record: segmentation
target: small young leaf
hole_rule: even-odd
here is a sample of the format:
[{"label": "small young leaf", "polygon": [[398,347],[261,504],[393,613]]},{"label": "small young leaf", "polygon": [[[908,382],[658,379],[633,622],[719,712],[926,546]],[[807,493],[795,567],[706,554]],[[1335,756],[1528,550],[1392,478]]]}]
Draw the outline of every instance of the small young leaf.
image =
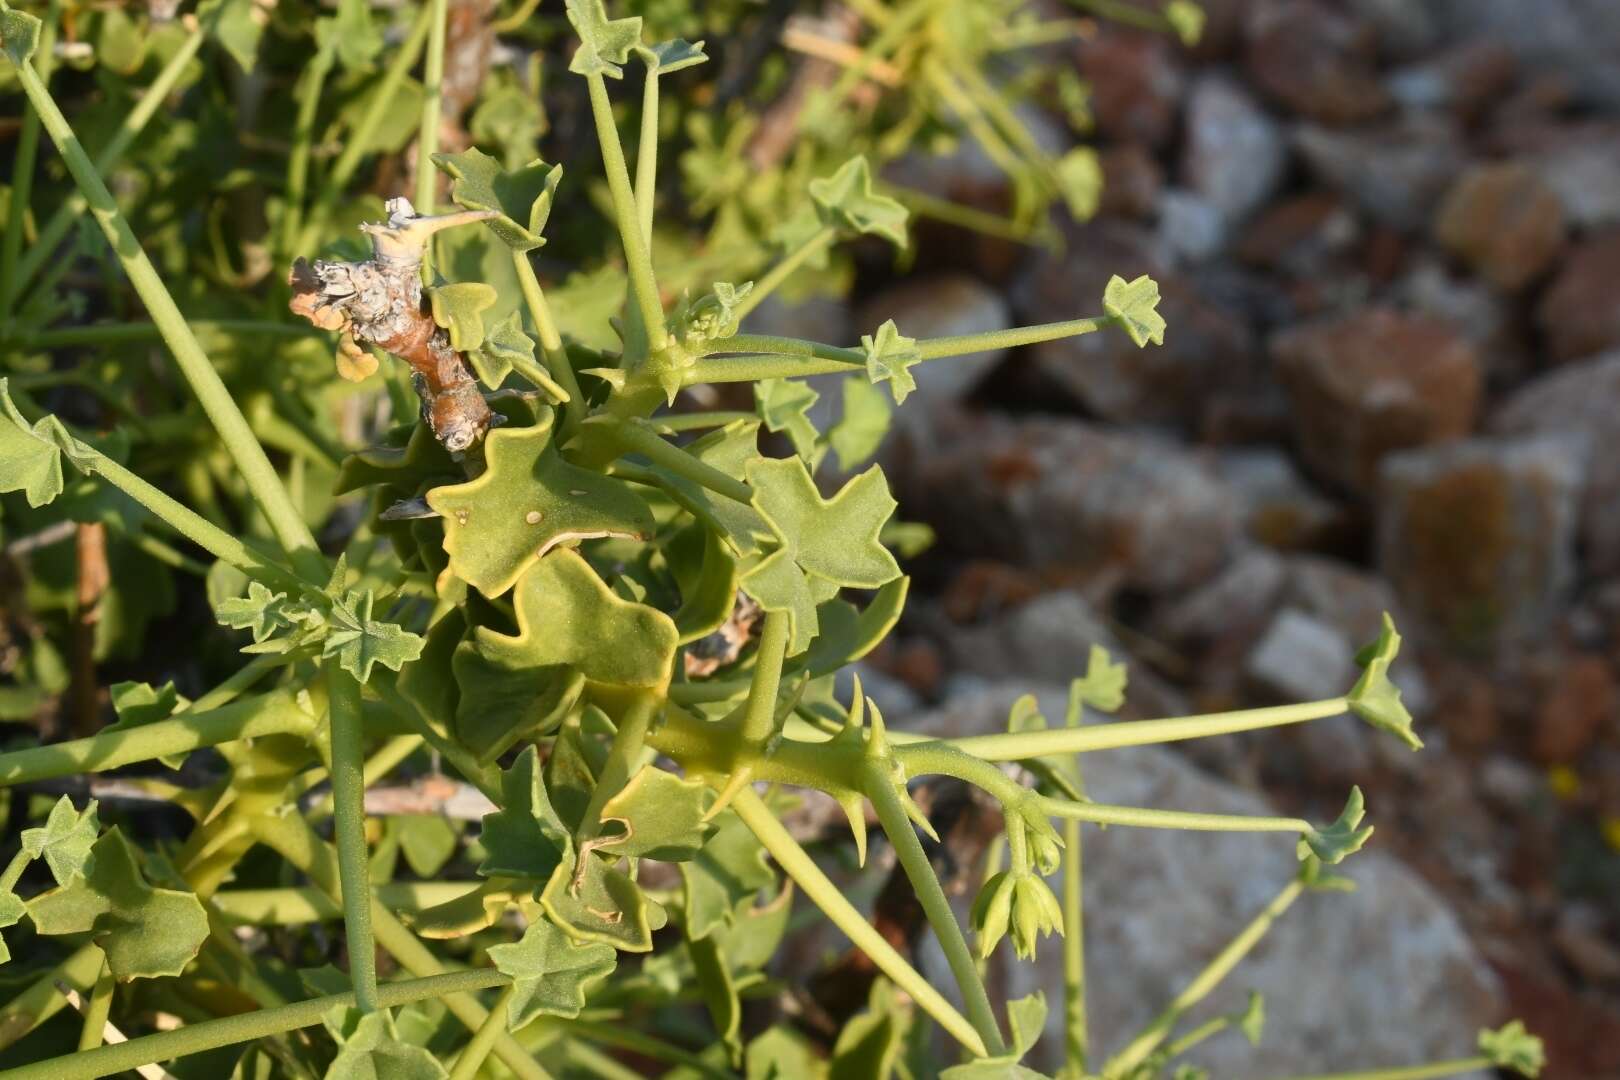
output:
[{"label": "small young leaf", "polygon": [[873,193],[870,167],[864,156],[857,156],[848,161],[830,176],[811,180],[808,189],[822,222],[852,233],[880,235],[902,249],[907,245],[906,225],[908,214],[904,206],[892,198]]},{"label": "small young leaf", "polygon": [[534,920],[518,942],[493,946],[487,951],[496,968],[514,979],[514,988],[507,1021],[509,1030],[516,1031],[541,1015],[576,1018],[586,1005],[586,986],[610,974],[618,961],[612,946],[598,943],[577,943],[549,921]]},{"label": "small young leaf", "polygon": [[100,828],[97,813],[97,800],[90,800],[82,812],[76,810],[68,796],[62,795],[53,806],[44,826],[22,830],[21,848],[31,858],[44,858],[58,885],[65,886],[73,879],[84,875]]},{"label": "small young leaf", "polygon": [[861,339],[861,346],[865,353],[868,378],[872,385],[887,380],[896,403],[900,405],[916,386],[916,381],[908,369],[920,361],[915,339],[901,335],[894,321],[890,319],[880,325],[875,335],[864,335]]},{"label": "small young leaf", "polygon": [[215,608],[216,619],[223,625],[235,629],[249,629],[255,643],[261,643],[299,624],[305,610],[300,604],[288,601],[286,594],[272,591],[260,582],[250,581],[247,597],[234,597],[223,600]]},{"label": "small young leaf", "polygon": [[[16,924],[27,912],[26,904],[10,890],[0,890],[0,928],[8,927]],[[2,936],[0,938],[0,965],[8,962],[10,958],[9,950]]]},{"label": "small young leaf", "polygon": [[328,1030],[349,1028],[347,1036],[342,1038],[339,1052],[326,1071],[324,1080],[444,1080],[448,1075],[437,1059],[424,1047],[409,1044],[401,1039],[389,1010],[385,1009],[358,1016],[350,1029],[347,1019],[348,1007],[338,1006],[328,1024]]},{"label": "small young leaf", "polygon": [[[110,696],[118,718],[116,722],[105,727],[104,732],[127,730],[168,718],[187,701],[179,695],[172,681],[159,688],[153,688],[150,684],[134,682],[119,682],[110,687]],[[167,768],[178,769],[187,755],[183,754],[164,755],[159,759]]]},{"label": "small young leaf", "polygon": [[1144,347],[1149,343],[1163,345],[1166,322],[1156,310],[1160,297],[1158,284],[1150,277],[1143,275],[1129,282],[1115,274],[1107,284],[1104,297],[1104,312],[1116,320],[1138,347]]},{"label": "small young leaf", "polygon": [[566,0],[567,16],[581,41],[569,65],[569,71],[582,75],[597,74],[616,79],[622,77],[622,65],[627,62],[630,52],[641,44],[642,20],[641,16],[609,20],[602,0]]},{"label": "small young leaf", "polygon": [[464,282],[441,285],[427,289],[435,322],[448,330],[451,347],[460,353],[475,350],[483,343],[485,335],[483,312],[493,306],[498,298],[494,288],[482,282]]},{"label": "small young leaf", "polygon": [[1401,701],[1401,692],[1388,677],[1389,668],[1399,651],[1401,639],[1389,614],[1385,612],[1379,637],[1356,655],[1356,663],[1365,669],[1348,696],[1350,710],[1358,717],[1376,727],[1394,734],[1415,751],[1424,745],[1412,728],[1412,717]]},{"label": "small young leaf", "polygon": [[1043,993],[1038,992],[1008,1003],[1009,1047],[1005,1054],[980,1059],[944,1070],[940,1075],[941,1080],[1044,1080],[1043,1075],[1018,1063],[1039,1040],[1048,1010]]},{"label": "small young leaf", "polygon": [[1312,853],[1327,865],[1336,865],[1347,856],[1360,850],[1374,831],[1372,826],[1359,826],[1365,814],[1364,800],[1359,787],[1353,787],[1343,811],[1333,824],[1319,830],[1314,830],[1301,838],[1298,855],[1303,858]]},{"label": "small young leaf", "polygon": [[552,442],[554,411],[546,407],[535,426],[492,430],[485,442],[486,471],[472,481],[431,489],[425,501],[444,518],[444,546],[455,574],[488,597],[498,597],[511,589],[525,570],[559,545],[610,535],[643,540],[651,537],[655,523],[645,502],[626,482],[567,463]]},{"label": "small young leaf", "polygon": [[435,154],[432,161],[453,179],[450,196],[463,209],[493,211],[499,216],[485,220],[486,224],[504,244],[514,252],[525,252],[544,245],[543,230],[548,220],[563,171],[560,165],[549,165],[537,159],[517,170],[504,170],[496,159],[475,148],[456,154]]},{"label": "small young leaf", "polygon": [[703,63],[709,59],[704,50],[704,42],[700,41],[694,43],[679,39],[674,39],[649,46],[639,44],[634,48],[650,73],[668,74]]},{"label": "small young leaf", "polygon": [[1545,1065],[1545,1055],[1542,1040],[1527,1031],[1522,1021],[1514,1020],[1498,1029],[1481,1031],[1478,1040],[1479,1049],[1496,1068],[1507,1069],[1534,1080]]},{"label": "small young leaf", "polygon": [[543,782],[537,749],[532,745],[526,747],[501,777],[503,808],[484,817],[480,842],[486,855],[477,872],[487,878],[499,875],[543,881],[548,880],[573,849],[571,834],[554,810]]},{"label": "small young leaf", "polygon": [[1078,220],[1087,220],[1097,212],[1104,180],[1101,166],[1096,152],[1091,147],[1076,147],[1063,155],[1054,166],[1054,175],[1059,191],[1071,215]]},{"label": "small young leaf", "polygon": [[454,826],[442,816],[430,814],[405,814],[392,818],[399,830],[400,847],[412,871],[420,878],[432,879],[454,855],[459,845],[459,835]]},{"label": "small young leaf", "polygon": [[1084,677],[1073,681],[1071,685],[1071,698],[1106,713],[1116,712],[1123,704],[1128,675],[1125,664],[1112,662],[1109,652],[1099,645],[1093,644],[1089,653],[1087,673]]},{"label": "small young leaf", "polygon": [[1252,1046],[1258,1046],[1262,1040],[1265,1018],[1264,996],[1259,992],[1251,990],[1248,995],[1247,1004],[1243,1011],[1233,1017],[1233,1023],[1242,1033]]},{"label": "small young leaf", "polygon": [[747,1044],[745,1055],[745,1080],[827,1080],[828,1064],[817,1055],[810,1040],[787,1024],[779,1023],[769,1028]]},{"label": "small young leaf", "polygon": [[336,656],[340,665],[363,684],[369,679],[373,665],[379,663],[393,671],[398,671],[421,654],[425,639],[393,623],[371,618],[376,596],[369,590],[349,591],[332,602],[322,653],[324,657]]},{"label": "small young leaf", "polygon": [[494,325],[486,328],[484,339],[477,348],[469,352],[467,356],[481,382],[492,390],[500,387],[516,363],[531,361],[534,354],[534,341],[524,329],[519,313],[515,310]]}]

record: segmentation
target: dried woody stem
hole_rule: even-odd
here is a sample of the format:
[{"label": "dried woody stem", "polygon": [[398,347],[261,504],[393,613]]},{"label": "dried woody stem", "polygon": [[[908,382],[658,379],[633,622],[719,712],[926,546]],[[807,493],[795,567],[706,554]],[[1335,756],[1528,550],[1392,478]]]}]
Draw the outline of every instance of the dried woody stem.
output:
[{"label": "dried woody stem", "polygon": [[448,332],[437,324],[424,303],[421,274],[424,251],[432,236],[443,229],[492,217],[489,211],[468,211],[436,216],[419,216],[407,198],[394,198],[387,203],[388,221],[361,226],[372,237],[373,257],[357,263],[296,259],[288,280],[293,289],[290,310],[322,329],[340,331],[339,371],[347,377],[363,378],[375,369],[375,362],[362,347],[370,343],[409,364],[426,420],[439,441],[452,452],[466,451],[490,428],[493,415],[464,356],[452,348]]}]

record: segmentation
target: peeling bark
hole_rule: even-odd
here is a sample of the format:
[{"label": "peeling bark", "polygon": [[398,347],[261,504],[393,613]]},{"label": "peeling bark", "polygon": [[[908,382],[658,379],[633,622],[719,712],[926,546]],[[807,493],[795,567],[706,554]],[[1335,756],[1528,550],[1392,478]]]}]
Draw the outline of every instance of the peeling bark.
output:
[{"label": "peeling bark", "polygon": [[293,291],[290,309],[319,328],[341,331],[339,366],[345,377],[363,377],[376,367],[361,345],[371,343],[408,364],[413,369],[413,384],[422,402],[424,416],[437,439],[452,452],[465,451],[481,438],[491,425],[492,413],[465,358],[452,349],[447,331],[438,326],[425,306],[421,282],[422,253],[431,235],[444,228],[485,218],[487,213],[461,213],[427,217],[417,215],[407,199],[389,200],[387,223],[362,225],[373,241],[373,257],[362,262],[295,261],[288,279]]}]

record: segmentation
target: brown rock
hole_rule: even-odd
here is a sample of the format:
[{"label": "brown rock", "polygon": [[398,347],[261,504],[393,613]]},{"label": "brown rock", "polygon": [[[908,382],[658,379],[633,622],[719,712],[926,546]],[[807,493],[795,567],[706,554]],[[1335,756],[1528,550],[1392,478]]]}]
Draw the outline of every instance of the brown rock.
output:
[{"label": "brown rock", "polygon": [[1545,336],[1548,351],[1554,359],[1562,361],[1589,355],[1620,344],[1620,229],[1613,229],[1594,236],[1577,245],[1556,276],[1538,306],[1537,319]]},{"label": "brown rock", "polygon": [[1098,153],[1104,181],[1099,210],[1102,215],[1141,218],[1151,217],[1156,208],[1164,180],[1163,171],[1151,154],[1139,144],[1131,143],[1106,148]]},{"label": "brown rock", "polygon": [[1392,583],[1406,610],[1418,618],[1413,630],[1479,651],[1538,632],[1555,612],[1574,571],[1575,524],[1582,469],[1581,455],[1566,442],[1549,439],[1503,440],[1481,439],[1390,455],[1382,465],[1379,498],[1378,548],[1380,569]]},{"label": "brown rock", "polygon": [[1222,567],[1240,528],[1230,493],[1199,459],[1167,441],[1147,435],[1109,431],[1078,421],[1043,419],[1008,420],[988,415],[942,414],[929,436],[934,440],[908,467],[896,470],[901,495],[913,513],[937,526],[942,547],[966,554],[1001,557],[1045,568],[1100,576],[1152,592],[1176,591],[1208,578]]},{"label": "brown rock", "polygon": [[1309,125],[1298,130],[1293,138],[1310,171],[1380,224],[1414,232],[1428,225],[1433,209],[1465,163],[1465,149],[1454,119],[1438,113],[1414,113],[1377,128],[1340,131]]},{"label": "brown rock", "polygon": [[1118,222],[1098,221],[1075,231],[1064,254],[1040,256],[1016,289],[1014,299],[1022,319],[1035,323],[1061,321],[1098,307],[1109,277],[1116,274],[1128,278],[1151,273],[1161,285],[1160,313],[1175,330],[1162,346],[1139,349],[1122,334],[1104,331],[1031,346],[1037,368],[1102,418],[1122,422],[1193,425],[1209,396],[1220,388],[1245,385],[1255,366],[1253,335],[1248,326],[1223,305],[1209,302],[1187,277],[1169,269],[1143,230]]},{"label": "brown rock", "polygon": [[1528,435],[1542,433],[1584,440],[1589,451],[1588,466],[1584,476],[1580,522],[1581,541],[1588,569],[1599,575],[1620,574],[1620,456],[1612,452],[1590,453],[1620,443],[1620,349],[1556,370],[1524,386],[1503,402],[1490,421],[1490,431],[1503,435]]},{"label": "brown rock", "polygon": [[1238,247],[1238,257],[1248,264],[1300,276],[1308,276],[1321,272],[1332,260],[1344,258],[1353,248],[1362,231],[1354,215],[1339,196],[1323,191],[1314,191],[1281,201],[1264,210],[1246,229]]},{"label": "brown rock", "polygon": [[1459,437],[1471,431],[1479,404],[1482,371],[1474,349],[1454,327],[1434,319],[1402,315],[1386,309],[1367,308],[1340,319],[1306,324],[1274,336],[1270,352],[1293,403],[1296,441],[1307,464],[1321,474],[1359,493],[1372,490],[1380,459],[1389,452]]},{"label": "brown rock", "polygon": [[1391,300],[1410,312],[1444,319],[1460,329],[1478,350],[1488,385],[1493,387],[1518,385],[1532,366],[1528,329],[1519,306],[1511,303],[1503,293],[1476,278],[1451,272],[1438,258],[1418,258],[1395,284],[1390,294]]},{"label": "brown rock", "polygon": [[1563,244],[1565,229],[1561,202],[1530,166],[1515,161],[1474,167],[1464,174],[1447,194],[1440,207],[1435,229],[1438,242],[1500,288],[1517,291],[1540,276],[1551,264]]},{"label": "brown rock", "polygon": [[1370,28],[1328,5],[1310,0],[1289,0],[1283,3],[1259,7],[1249,24],[1245,63],[1253,82],[1283,106],[1314,120],[1334,125],[1364,122],[1385,112],[1391,101],[1375,72],[1376,40]]},{"label": "brown rock", "polygon": [[1513,83],[1516,73],[1516,63],[1510,50],[1498,42],[1485,38],[1460,43],[1422,61],[1393,72],[1386,82],[1391,94],[1402,106],[1412,109],[1448,109],[1470,119],[1504,93]]},{"label": "brown rock", "polygon": [[1620,700],[1612,670],[1603,658],[1590,655],[1575,656],[1564,665],[1551,686],[1547,689],[1535,716],[1532,745],[1536,757],[1546,763],[1572,762],[1591,746],[1606,723],[1612,723]]},{"label": "brown rock", "polygon": [[1216,468],[1235,494],[1243,513],[1246,533],[1258,543],[1277,550],[1304,550],[1330,542],[1346,529],[1347,516],[1343,508],[1319,492],[1300,473],[1287,453],[1275,446],[1226,450],[1216,457]]},{"label": "brown rock", "polygon": [[1078,51],[1079,71],[1091,88],[1090,101],[1097,132],[1106,139],[1123,142],[1139,142],[1155,149],[1166,145],[1174,130],[1184,79],[1174,60],[1173,48],[1163,36],[1111,28],[1082,43]]}]

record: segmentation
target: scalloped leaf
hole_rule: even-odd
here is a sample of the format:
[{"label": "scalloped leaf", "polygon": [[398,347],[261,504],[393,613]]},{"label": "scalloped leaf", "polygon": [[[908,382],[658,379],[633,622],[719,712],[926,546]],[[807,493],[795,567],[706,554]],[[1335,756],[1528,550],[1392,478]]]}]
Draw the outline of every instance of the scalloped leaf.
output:
[{"label": "scalloped leaf", "polygon": [[445,1080],[448,1075],[437,1059],[425,1048],[401,1039],[390,1010],[384,1009],[361,1015],[355,1014],[351,1006],[339,1006],[330,1011],[326,1019],[328,1030],[339,1036],[340,1049],[325,1073],[324,1080]]},{"label": "scalloped leaf", "polygon": [[877,588],[901,576],[893,555],[880,543],[879,534],[896,505],[882,471],[875,466],[849,481],[831,500],[822,498],[801,458],[778,460],[760,458],[748,464],[746,474],[754,492],[752,505],[769,526],[780,546],[776,551],[746,567],[741,586],[767,610],[792,612],[793,628],[788,654],[795,655],[807,649],[819,632],[816,605],[831,599],[838,587]]},{"label": "scalloped leaf", "polygon": [[615,79],[622,78],[622,65],[627,62],[631,52],[641,44],[642,20],[640,16],[609,20],[602,0],[566,0],[567,17],[581,41],[569,65],[569,71],[582,75],[600,75]]},{"label": "scalloped leaf", "polygon": [[501,775],[502,809],[484,816],[480,842],[486,854],[477,872],[487,878],[499,875],[546,882],[572,853],[572,836],[551,804],[543,778],[536,746],[528,745]]},{"label": "scalloped leaf", "polygon": [[760,380],[754,384],[755,408],[770,431],[787,435],[796,453],[807,462],[814,461],[819,447],[820,434],[808,415],[809,410],[819,399],[820,393],[804,381],[784,378]]},{"label": "scalloped leaf", "polygon": [[1510,1070],[1534,1080],[1545,1065],[1545,1054],[1542,1040],[1527,1031],[1522,1021],[1514,1020],[1497,1029],[1480,1031],[1478,1045],[1481,1052],[1494,1067]]},{"label": "scalloped leaf", "polygon": [[391,622],[371,618],[376,597],[370,590],[354,590],[334,599],[327,615],[327,629],[322,648],[323,657],[336,657],[341,667],[363,684],[369,679],[373,665],[378,664],[397,672],[420,655],[426,639]]},{"label": "scalloped leaf", "polygon": [[577,552],[561,548],[538,562],[520,579],[513,600],[519,631],[514,637],[480,627],[474,634],[478,649],[492,662],[511,668],[568,665],[593,682],[628,687],[662,689],[670,681],[679,634],[671,617],[652,607],[623,599],[611,590]]},{"label": "scalloped leaf", "polygon": [[898,247],[906,248],[908,212],[902,204],[890,197],[874,193],[870,167],[864,155],[851,158],[832,175],[809,181],[808,190],[822,223],[833,225],[847,232],[882,236]]},{"label": "scalloped leaf", "polygon": [[684,779],[653,765],[646,765],[636,772],[620,791],[603,805],[601,816],[603,822],[617,822],[623,829],[623,836],[605,835],[594,849],[605,853],[672,862],[694,859],[714,829],[704,821],[705,812],[713,801],[711,790],[700,781]]},{"label": "scalloped leaf", "polygon": [[215,606],[215,617],[220,624],[230,628],[250,630],[255,645],[263,642],[299,624],[308,610],[302,603],[288,601],[286,593],[274,592],[258,581],[249,581],[247,596],[226,598]]},{"label": "scalloped leaf", "polygon": [[[178,693],[172,680],[159,689],[146,683],[127,681],[114,684],[110,689],[110,697],[118,719],[101,730],[107,732],[128,730],[168,718],[178,709],[190,703]],[[168,768],[179,769],[186,757],[185,753],[162,755],[158,760]]]},{"label": "scalloped leaf", "polygon": [[1115,663],[1106,649],[1094,643],[1089,651],[1087,674],[1071,683],[1071,701],[1077,701],[1105,713],[1114,713],[1124,704],[1128,673],[1124,662]]},{"label": "scalloped leaf", "polygon": [[1373,826],[1360,826],[1365,814],[1364,798],[1358,785],[1352,788],[1341,815],[1330,825],[1305,835],[1299,843],[1299,857],[1314,855],[1325,864],[1336,865],[1349,855],[1360,850],[1374,831]]},{"label": "scalloped leaf", "polygon": [[526,570],[560,545],[609,536],[644,540],[654,532],[653,514],[643,499],[625,482],[569,463],[559,453],[552,439],[555,411],[543,408],[536,424],[527,428],[491,430],[485,441],[486,471],[469,482],[435,488],[426,494],[427,504],[442,516],[445,532],[444,547],[454,574],[493,599],[509,591]]},{"label": "scalloped leaf", "polygon": [[1107,284],[1104,296],[1104,310],[1107,315],[1114,318],[1138,347],[1144,347],[1149,343],[1163,345],[1166,322],[1157,311],[1160,295],[1158,283],[1145,274],[1129,282],[1114,274]]},{"label": "scalloped leaf", "polygon": [[1365,670],[1348,695],[1349,708],[1356,716],[1377,728],[1393,734],[1414,750],[1422,749],[1423,743],[1413,730],[1411,716],[1401,700],[1401,692],[1388,677],[1389,668],[1399,652],[1401,640],[1390,615],[1385,612],[1379,637],[1360,651],[1354,659]]},{"label": "scalloped leaf", "polygon": [[901,335],[894,321],[890,319],[881,324],[874,335],[862,335],[861,346],[864,351],[868,379],[873,384],[888,380],[896,404],[901,404],[917,384],[909,369],[920,361],[915,339]]},{"label": "scalloped leaf", "polygon": [[548,734],[559,726],[578,701],[586,683],[583,673],[564,664],[536,665],[518,650],[485,650],[477,640],[465,640],[456,647],[450,663],[459,692],[454,712],[459,739],[485,764],[496,759],[520,739]]},{"label": "scalloped leaf", "polygon": [[452,178],[451,199],[464,209],[490,211],[498,215],[484,222],[508,248],[515,252],[525,252],[544,246],[543,234],[563,172],[562,165],[548,165],[538,158],[519,169],[504,170],[499,161],[474,147],[457,154],[435,153],[433,160],[436,166]]},{"label": "scalloped leaf", "polygon": [[539,900],[549,918],[576,940],[602,943],[623,951],[648,953],[652,947],[652,932],[665,924],[666,916],[661,906],[651,901],[633,879],[594,854],[575,852],[554,871]]},{"label": "scalloped leaf", "polygon": [[727,809],[714,818],[715,829],[693,859],[678,864],[682,879],[686,929],[689,938],[704,938],[717,929],[732,924],[740,905],[750,904],[761,890],[774,888],[777,882],[764,848],[735,813]]},{"label": "scalloped leaf", "polygon": [[497,969],[513,978],[513,995],[510,1002],[507,1024],[509,1030],[516,1031],[541,1015],[576,1018],[585,1007],[587,986],[609,975],[617,964],[617,953],[610,945],[595,943],[578,943],[549,921],[537,920],[530,924],[518,942],[493,946],[487,951]]},{"label": "scalloped leaf", "polygon": [[[0,890],[0,928],[8,927],[16,924],[28,911],[23,901],[8,889]],[[10,958],[9,950],[2,936],[0,938],[0,965],[7,963]]]},{"label": "scalloped leaf", "polygon": [[483,312],[494,306],[498,298],[495,288],[483,282],[462,282],[435,286],[424,290],[429,296],[433,317],[436,323],[448,331],[451,347],[459,353],[478,349],[485,339]]},{"label": "scalloped leaf", "polygon": [[98,801],[91,799],[83,811],[77,810],[68,796],[62,795],[52,807],[44,826],[26,829],[21,832],[21,847],[30,859],[44,858],[58,886],[66,886],[75,878],[85,875],[100,827],[97,811]]},{"label": "scalloped leaf", "polygon": [[63,490],[64,482],[60,451],[45,430],[49,417],[30,426],[15,406],[9,394],[8,380],[0,378],[0,445],[0,493],[22,491],[30,507],[44,506],[55,499]]},{"label": "scalloped leaf", "polygon": [[90,932],[106,954],[109,970],[119,981],[180,975],[208,936],[208,918],[198,898],[192,893],[151,887],[141,872],[133,852],[115,826],[94,843],[84,874],[73,876],[68,883],[27,903],[29,914],[40,934],[53,935]]},{"label": "scalloped leaf", "polygon": [[515,310],[492,326],[487,327],[483,341],[466,355],[479,379],[489,389],[498,389],[510,373],[515,363],[525,363],[533,360],[535,349],[534,340],[524,328],[520,314]]},{"label": "scalloped leaf", "polygon": [[40,19],[32,15],[14,10],[7,4],[0,0],[0,49],[17,67],[27,63],[37,49],[42,25]]}]

